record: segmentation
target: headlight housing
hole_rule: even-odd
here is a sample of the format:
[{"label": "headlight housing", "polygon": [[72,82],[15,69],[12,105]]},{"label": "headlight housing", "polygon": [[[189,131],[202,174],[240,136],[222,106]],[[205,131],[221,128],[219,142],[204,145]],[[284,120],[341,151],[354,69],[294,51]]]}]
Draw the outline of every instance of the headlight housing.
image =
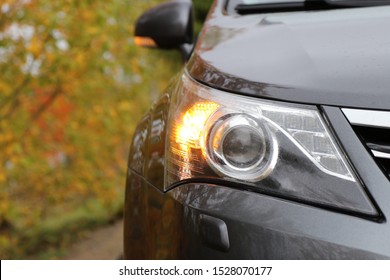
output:
[{"label": "headlight housing", "polygon": [[180,85],[173,95],[171,100],[166,152],[165,190],[183,182],[207,179],[211,182],[239,187],[307,203],[350,211],[372,216],[377,214],[365,191],[321,115],[315,106],[300,105],[282,102],[267,101],[262,99],[246,97],[221,91],[204,86],[183,75]]}]

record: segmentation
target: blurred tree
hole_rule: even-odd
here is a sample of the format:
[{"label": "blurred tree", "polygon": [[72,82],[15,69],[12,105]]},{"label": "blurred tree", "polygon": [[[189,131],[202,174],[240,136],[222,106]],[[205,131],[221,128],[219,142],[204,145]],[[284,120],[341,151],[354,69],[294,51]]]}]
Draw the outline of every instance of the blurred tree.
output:
[{"label": "blurred tree", "polygon": [[192,0],[193,4],[195,8],[195,17],[198,22],[203,23],[213,2],[213,0]]},{"label": "blurred tree", "polygon": [[131,37],[135,20],[143,11],[161,1],[153,0],[148,1],[114,0],[109,1],[49,0],[1,0],[0,5],[0,235],[0,258],[24,257],[33,252],[43,244],[56,246],[69,239],[68,234],[80,228],[106,221],[119,212],[123,203],[123,189],[126,170],[126,155],[135,123],[150,104],[151,96],[157,95],[180,65],[179,55],[171,52],[164,53],[136,48]]}]

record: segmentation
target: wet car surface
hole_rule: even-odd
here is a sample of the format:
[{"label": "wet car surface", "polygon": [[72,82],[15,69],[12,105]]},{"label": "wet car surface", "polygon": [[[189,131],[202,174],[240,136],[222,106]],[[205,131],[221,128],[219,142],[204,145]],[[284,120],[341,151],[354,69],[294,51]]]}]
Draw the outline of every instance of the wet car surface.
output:
[{"label": "wet car surface", "polygon": [[[390,257],[390,227],[386,221],[390,211],[390,81],[387,77],[390,69],[390,40],[385,31],[390,23],[390,8],[384,0],[377,6],[348,7],[347,1],[317,1],[323,6],[303,6],[289,11],[276,0],[277,7],[271,12],[264,10],[263,3],[249,4],[244,1],[220,1],[214,3],[195,46],[191,48],[192,14],[190,1],[173,2],[157,7],[140,18],[135,32],[140,45],[164,48],[179,48],[187,60],[182,73],[175,78],[140,122],[135,132],[129,155],[124,220],[124,257],[139,259],[165,258],[226,259],[382,259]],[[160,19],[174,12],[180,24]],[[152,28],[156,23],[162,28],[158,33]],[[245,13],[240,13],[239,5],[244,5]]]}]

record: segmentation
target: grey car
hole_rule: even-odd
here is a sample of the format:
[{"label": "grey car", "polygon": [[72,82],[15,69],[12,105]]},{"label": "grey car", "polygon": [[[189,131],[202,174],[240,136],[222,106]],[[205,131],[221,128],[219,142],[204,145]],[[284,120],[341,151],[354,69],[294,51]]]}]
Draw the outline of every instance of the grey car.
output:
[{"label": "grey car", "polygon": [[167,2],[148,11],[139,18],[134,31],[137,45],[180,50],[185,61],[184,67],[138,124],[130,149],[127,177],[124,224],[124,257],[131,259],[371,259],[386,259],[390,257],[390,226],[387,222],[390,212],[390,10],[389,1],[341,0],[284,1],[276,0],[215,0],[197,40],[193,43],[193,14],[191,1]]}]

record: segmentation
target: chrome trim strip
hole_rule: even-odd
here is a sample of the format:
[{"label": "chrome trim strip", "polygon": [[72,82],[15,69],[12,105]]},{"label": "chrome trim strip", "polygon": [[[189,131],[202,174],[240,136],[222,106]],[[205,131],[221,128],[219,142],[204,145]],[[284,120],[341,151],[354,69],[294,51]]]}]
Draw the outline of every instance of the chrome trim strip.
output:
[{"label": "chrome trim strip", "polygon": [[368,126],[373,127],[390,128],[390,111],[379,111],[369,110],[353,109],[349,109],[343,108],[342,110],[345,115],[350,123],[354,125]]},{"label": "chrome trim strip", "polygon": [[390,153],[385,153],[374,150],[371,150],[374,156],[378,158],[389,159],[390,159]]}]

